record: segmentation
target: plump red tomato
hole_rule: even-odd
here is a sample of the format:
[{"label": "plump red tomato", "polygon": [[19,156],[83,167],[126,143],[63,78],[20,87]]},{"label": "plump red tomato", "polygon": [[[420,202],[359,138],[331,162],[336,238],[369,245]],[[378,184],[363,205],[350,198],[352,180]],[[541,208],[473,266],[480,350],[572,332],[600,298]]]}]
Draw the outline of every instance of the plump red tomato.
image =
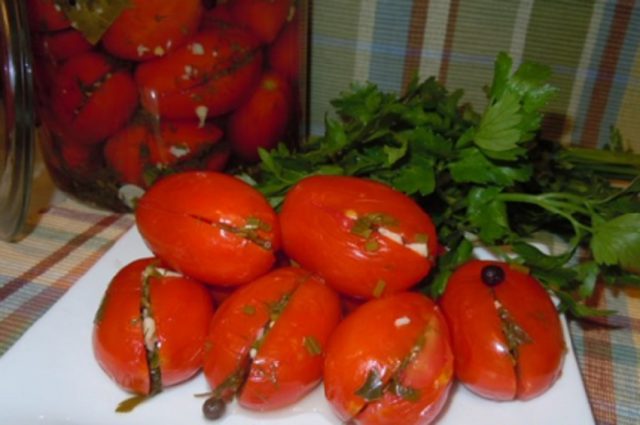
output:
[{"label": "plump red tomato", "polygon": [[232,0],[229,4],[230,11],[237,21],[247,26],[252,32],[258,36],[263,43],[268,44],[272,42],[277,36],[291,12],[292,4],[291,0]]},{"label": "plump red tomato", "polygon": [[60,62],[91,50],[92,46],[82,34],[82,32],[72,29],[44,34],[40,36],[41,49],[40,53],[45,55],[48,59],[56,62]]},{"label": "plump red tomato", "polygon": [[260,77],[263,55],[257,39],[246,30],[230,28],[213,28],[199,33],[190,39],[187,44],[161,58],[141,64],[137,69],[135,77],[142,94],[142,104],[150,113],[170,118],[188,118],[202,122],[205,118],[224,114],[236,108],[252,92]]},{"label": "plump red tomato", "polygon": [[[163,268],[159,261],[153,258],[143,258],[128,264],[115,275],[109,285],[94,321],[93,338],[93,348],[96,359],[107,375],[125,390],[139,394],[149,394],[158,391],[162,388],[185,381],[201,369],[203,360],[204,342],[214,310],[212,300],[204,285],[189,278],[178,275]],[[152,375],[157,375],[157,368],[160,372],[161,382],[154,382]]]},{"label": "plump red tomato", "polygon": [[281,32],[273,43],[269,48],[268,55],[268,59],[270,67],[282,75],[290,79],[290,81],[298,81],[301,69],[301,64],[300,60],[301,54],[301,48],[304,35],[301,31],[300,23],[300,19],[297,15],[292,21],[286,24]]},{"label": "plump red tomato", "polygon": [[547,292],[533,277],[504,263],[474,260],[460,267],[450,278],[440,304],[451,328],[457,376],[469,389],[484,397],[500,400],[531,399],[545,392],[555,381],[561,372],[565,350],[563,335],[558,314]]},{"label": "plump red tomato", "polygon": [[341,421],[358,424],[429,424],[435,419],[446,402],[453,379],[453,358],[447,325],[437,306],[422,294],[405,292],[392,295],[382,299],[369,301],[356,309],[339,324],[330,339],[327,349],[324,374],[325,395]]},{"label": "plump red tomato", "polygon": [[66,131],[65,137],[73,140],[79,143],[92,144],[98,143],[112,135],[126,123],[135,111],[138,101],[137,89],[132,77],[127,71],[115,69],[105,56],[91,51],[69,59],[56,74],[52,95],[55,100],[52,106],[55,117]]},{"label": "plump red tomato", "polygon": [[131,7],[125,8],[103,36],[102,42],[106,50],[116,56],[131,60],[147,60],[162,56],[184,44],[187,39],[195,33],[199,25],[203,13],[202,0],[131,0]]},{"label": "plump red tomato", "polygon": [[148,150],[148,146],[151,135],[148,129],[144,124],[134,123],[127,126],[108,139],[104,146],[104,157],[109,168],[114,171],[119,182],[137,185],[141,187],[145,186],[143,175],[145,161],[144,152]]},{"label": "plump red tomato", "polygon": [[56,31],[69,28],[70,23],[60,8],[56,6],[54,0],[27,0],[27,10],[30,27],[32,31]]},{"label": "plump red tomato", "polygon": [[325,347],[331,333],[340,320],[340,305],[338,295],[317,277],[300,268],[288,267],[276,270],[238,289],[225,300],[212,321],[206,344],[204,372],[216,398],[228,400],[235,395],[243,407],[260,411],[277,409],[298,401],[321,381]]},{"label": "plump red tomato", "polygon": [[239,25],[235,18],[231,13],[228,2],[216,4],[214,7],[205,10],[201,23],[201,29],[220,27],[237,26]]},{"label": "plump red tomato", "polygon": [[247,184],[234,177],[222,173],[193,171],[169,175],[152,186],[140,200],[135,212],[138,229],[151,250],[176,270],[210,284],[225,286],[232,286],[248,283],[270,270],[275,261],[280,244],[280,232],[276,214],[263,195]]},{"label": "plump red tomato", "polygon": [[433,264],[437,241],[435,228],[429,216],[410,198],[386,185],[363,178],[335,176],[314,176],[303,179],[286,195],[280,216],[284,251],[304,267],[321,275],[332,286],[344,294],[364,298],[371,298],[398,292],[413,286],[428,274]]},{"label": "plump red tomato", "polygon": [[222,130],[218,127],[212,124],[205,124],[201,126],[194,122],[184,121],[186,122],[162,120],[153,137],[149,144],[149,158],[152,165],[157,166],[172,166],[180,162],[183,162],[198,156],[219,142],[222,137]]},{"label": "plump red tomato", "polygon": [[257,87],[248,100],[235,110],[230,116],[228,122],[228,138],[235,154],[245,162],[254,162],[259,161],[258,148],[271,149],[275,147],[278,142],[282,142],[287,129],[292,109],[291,100],[291,90],[286,79],[274,72],[267,72],[262,77]]}]

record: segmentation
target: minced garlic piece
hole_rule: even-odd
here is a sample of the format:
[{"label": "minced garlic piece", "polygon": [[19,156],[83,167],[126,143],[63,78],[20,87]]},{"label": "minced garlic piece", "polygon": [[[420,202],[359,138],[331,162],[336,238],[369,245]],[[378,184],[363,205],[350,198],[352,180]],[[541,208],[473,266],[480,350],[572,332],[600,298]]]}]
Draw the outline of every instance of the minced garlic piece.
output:
[{"label": "minced garlic piece", "polygon": [[411,321],[410,318],[406,316],[402,316],[402,317],[397,318],[394,322],[395,327],[399,327],[407,325],[412,322]]},{"label": "minced garlic piece", "polygon": [[204,127],[208,112],[208,108],[204,105],[200,105],[195,108],[195,112],[199,120],[199,124],[198,127],[200,128]]},{"label": "minced garlic piece", "polygon": [[378,227],[378,232],[383,236],[399,244],[403,244],[403,239],[401,234],[392,231],[383,227]]},{"label": "minced garlic piece", "polygon": [[197,55],[204,55],[205,51],[203,45],[199,43],[193,43],[191,46],[191,50],[192,54]]},{"label": "minced garlic piece", "polygon": [[185,156],[189,154],[190,150],[188,146],[180,145],[172,145],[169,150],[172,155],[177,158],[180,158]]},{"label": "minced garlic piece", "polygon": [[408,248],[417,253],[421,256],[426,258],[427,256],[428,258],[429,252],[428,247],[426,243],[416,242],[415,243],[411,243],[404,245]]},{"label": "minced garlic piece", "polygon": [[358,219],[358,215],[356,211],[351,209],[344,211],[345,216],[351,219],[356,220]]},{"label": "minced garlic piece", "polygon": [[137,46],[137,52],[139,57],[141,57],[147,52],[151,50],[148,47],[141,44]]}]

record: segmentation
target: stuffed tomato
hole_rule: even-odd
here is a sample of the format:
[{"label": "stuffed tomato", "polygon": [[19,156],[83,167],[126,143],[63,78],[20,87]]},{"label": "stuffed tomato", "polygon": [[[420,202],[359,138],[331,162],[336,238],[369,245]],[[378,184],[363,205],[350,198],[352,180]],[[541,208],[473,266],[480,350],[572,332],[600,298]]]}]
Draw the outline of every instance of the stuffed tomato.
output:
[{"label": "stuffed tomato", "polygon": [[328,283],[343,294],[366,299],[378,297],[407,289],[415,285],[428,274],[433,265],[437,246],[436,230],[429,216],[408,196],[381,183],[362,178],[337,176],[315,176],[304,179],[291,189],[285,198],[280,217],[284,251],[291,258],[306,268],[321,275]]},{"label": "stuffed tomato", "polygon": [[340,319],[340,303],[337,294],[319,278],[298,267],[284,267],[276,270],[236,290],[222,304],[212,320],[206,343],[204,362],[204,373],[212,389],[209,399],[205,405],[222,403],[236,397],[241,406],[253,410],[263,411],[278,409],[298,401],[319,383],[322,377],[324,355],[328,338]]},{"label": "stuffed tomato", "polygon": [[137,226],[143,238],[151,250],[174,269],[209,284],[221,286],[236,286],[250,282],[270,270],[275,262],[280,243],[279,225],[276,214],[264,196],[247,184],[236,178],[222,173],[197,171],[175,174],[165,178],[149,189],[139,201],[135,213]]},{"label": "stuffed tomato", "polygon": [[472,391],[484,397],[497,400],[530,399],[538,396],[550,388],[560,375],[566,349],[559,315],[548,293],[532,276],[505,263],[475,260],[464,265],[454,272],[440,301],[440,305],[449,323],[452,333],[457,378]]},{"label": "stuffed tomato", "polygon": [[121,405],[120,410],[128,410],[145,397],[158,393],[165,387],[180,383],[195,375],[202,367],[205,339],[214,308],[211,297],[205,287],[198,282],[164,268],[157,258],[143,258],[128,264],[114,276],[108,287],[94,321],[93,336],[93,351],[98,362],[107,375],[125,390],[141,396]]},{"label": "stuffed tomato", "polygon": [[325,395],[338,417],[345,422],[357,424],[429,424],[436,418],[446,402],[453,379],[453,358],[447,324],[437,306],[427,297],[418,293],[405,292],[366,302],[344,319],[331,336],[327,350],[324,374]]}]

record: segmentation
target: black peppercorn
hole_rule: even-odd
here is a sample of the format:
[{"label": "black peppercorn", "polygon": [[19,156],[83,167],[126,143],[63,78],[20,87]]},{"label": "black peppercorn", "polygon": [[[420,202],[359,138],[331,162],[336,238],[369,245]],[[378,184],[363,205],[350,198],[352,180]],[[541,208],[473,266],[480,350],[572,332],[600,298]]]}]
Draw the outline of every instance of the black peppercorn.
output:
[{"label": "black peppercorn", "polygon": [[505,273],[501,266],[495,265],[489,265],[482,268],[481,274],[481,278],[484,284],[488,286],[495,286],[503,282],[505,278]]},{"label": "black peppercorn", "polygon": [[224,415],[226,408],[226,403],[221,399],[217,397],[209,397],[204,403],[202,409],[204,415],[206,419],[212,420],[216,420],[220,418]]}]

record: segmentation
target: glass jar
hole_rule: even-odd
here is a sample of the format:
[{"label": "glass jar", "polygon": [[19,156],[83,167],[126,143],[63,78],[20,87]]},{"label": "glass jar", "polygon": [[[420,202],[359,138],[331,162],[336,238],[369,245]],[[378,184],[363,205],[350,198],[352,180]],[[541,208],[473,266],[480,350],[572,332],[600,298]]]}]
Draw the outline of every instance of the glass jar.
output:
[{"label": "glass jar", "polygon": [[27,0],[27,8],[31,39],[40,146],[52,179],[60,189],[85,202],[116,211],[129,211],[143,191],[167,174],[196,169],[231,172],[259,161],[258,148],[271,148],[281,141],[293,145],[305,134],[307,3],[303,0]]}]

